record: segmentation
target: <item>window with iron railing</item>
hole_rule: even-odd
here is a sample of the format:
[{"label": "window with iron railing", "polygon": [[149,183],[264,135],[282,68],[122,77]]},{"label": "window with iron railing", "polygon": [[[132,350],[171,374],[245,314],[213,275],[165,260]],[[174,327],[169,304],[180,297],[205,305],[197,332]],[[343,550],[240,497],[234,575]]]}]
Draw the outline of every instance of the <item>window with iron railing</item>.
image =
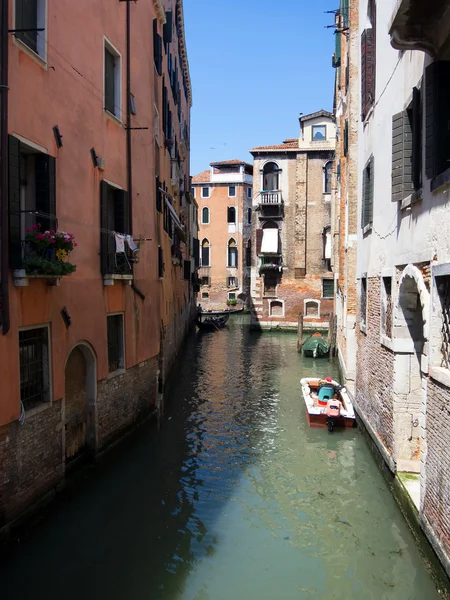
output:
[{"label": "window with iron railing", "polygon": [[20,379],[20,384],[21,400],[26,411],[44,402],[50,402],[50,377],[48,327],[41,327],[39,328],[23,330],[19,332]]}]

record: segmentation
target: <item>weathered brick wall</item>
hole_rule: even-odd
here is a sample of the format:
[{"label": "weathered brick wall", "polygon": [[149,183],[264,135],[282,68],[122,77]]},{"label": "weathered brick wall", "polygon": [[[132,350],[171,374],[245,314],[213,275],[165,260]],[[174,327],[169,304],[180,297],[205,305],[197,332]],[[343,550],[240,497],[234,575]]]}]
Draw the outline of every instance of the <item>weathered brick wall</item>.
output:
[{"label": "weathered brick wall", "polygon": [[63,476],[62,421],[61,401],[56,401],[51,404],[42,406],[38,409],[28,414],[23,425],[16,422],[2,428],[0,436],[0,528],[7,522],[12,520],[60,482]]},{"label": "weathered brick wall", "polygon": [[356,377],[356,403],[374,429],[387,449],[392,453],[394,447],[393,408],[392,391],[394,367],[394,354],[389,350],[380,344],[381,294],[381,278],[368,278],[367,283],[367,316],[366,333],[361,332],[359,325],[360,321],[359,306],[357,315],[358,323],[357,329],[358,355]]},{"label": "weathered brick wall", "polygon": [[97,404],[98,444],[100,449],[122,432],[149,414],[155,406],[158,364],[158,358],[154,357],[127,370],[122,374],[107,378],[98,383]]},{"label": "weathered brick wall", "polygon": [[423,512],[442,544],[446,552],[450,556],[450,505],[449,501],[450,495],[450,427],[449,423],[450,411],[450,390],[433,380],[429,379],[427,389],[427,414],[426,421],[427,425],[426,434],[427,438],[426,475],[426,482]]}]

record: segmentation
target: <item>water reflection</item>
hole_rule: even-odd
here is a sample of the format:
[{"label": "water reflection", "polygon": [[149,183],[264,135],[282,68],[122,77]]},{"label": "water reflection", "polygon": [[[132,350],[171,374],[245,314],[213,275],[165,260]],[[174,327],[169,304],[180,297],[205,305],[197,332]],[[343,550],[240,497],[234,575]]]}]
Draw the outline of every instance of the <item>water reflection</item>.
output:
[{"label": "water reflection", "polygon": [[6,565],[1,566],[2,598],[91,599],[173,600],[270,599],[431,599],[438,597],[404,522],[358,431],[337,432],[333,435],[307,427],[299,392],[300,377],[338,373],[326,363],[303,358],[296,353],[296,337],[283,334],[250,334],[245,326],[235,322],[226,330],[209,335],[196,335],[190,340],[172,386],[161,431],[151,430],[120,458],[63,505],[22,546]]}]

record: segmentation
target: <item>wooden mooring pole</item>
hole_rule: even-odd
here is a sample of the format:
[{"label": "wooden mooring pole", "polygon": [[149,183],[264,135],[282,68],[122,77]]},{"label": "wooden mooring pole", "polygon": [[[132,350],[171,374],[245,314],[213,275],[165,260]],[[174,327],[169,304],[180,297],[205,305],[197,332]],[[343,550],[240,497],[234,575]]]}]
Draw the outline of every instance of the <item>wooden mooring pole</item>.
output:
[{"label": "wooden mooring pole", "polygon": [[329,352],[329,358],[335,356],[336,350],[337,325],[337,315],[332,315],[330,319],[329,330],[328,334]]},{"label": "wooden mooring pole", "polygon": [[298,319],[298,352],[301,352],[303,343],[303,314],[299,312]]}]

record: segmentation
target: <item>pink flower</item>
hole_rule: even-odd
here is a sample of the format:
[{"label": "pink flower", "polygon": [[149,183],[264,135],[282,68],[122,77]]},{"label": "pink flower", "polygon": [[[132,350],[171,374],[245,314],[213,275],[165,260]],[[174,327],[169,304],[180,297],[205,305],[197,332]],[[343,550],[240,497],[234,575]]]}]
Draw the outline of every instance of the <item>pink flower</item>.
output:
[{"label": "pink flower", "polygon": [[38,229],[38,226],[37,225],[33,225],[31,229],[34,230]]},{"label": "pink flower", "polygon": [[53,235],[55,235],[56,232],[53,230],[52,229],[50,233]]},{"label": "pink flower", "polygon": [[79,246],[78,245],[75,241],[74,246],[75,247]]},{"label": "pink flower", "polygon": [[48,241],[53,244],[57,242],[56,241],[54,238],[52,238]]},{"label": "pink flower", "polygon": [[39,233],[37,234],[36,235],[36,239],[40,241],[46,240],[45,239],[45,238],[44,234],[40,233]]},{"label": "pink flower", "polygon": [[30,229],[29,227],[25,229],[26,233],[29,233],[31,231],[31,227]]},{"label": "pink flower", "polygon": [[41,223],[37,223],[36,226],[37,228],[41,228]]}]

